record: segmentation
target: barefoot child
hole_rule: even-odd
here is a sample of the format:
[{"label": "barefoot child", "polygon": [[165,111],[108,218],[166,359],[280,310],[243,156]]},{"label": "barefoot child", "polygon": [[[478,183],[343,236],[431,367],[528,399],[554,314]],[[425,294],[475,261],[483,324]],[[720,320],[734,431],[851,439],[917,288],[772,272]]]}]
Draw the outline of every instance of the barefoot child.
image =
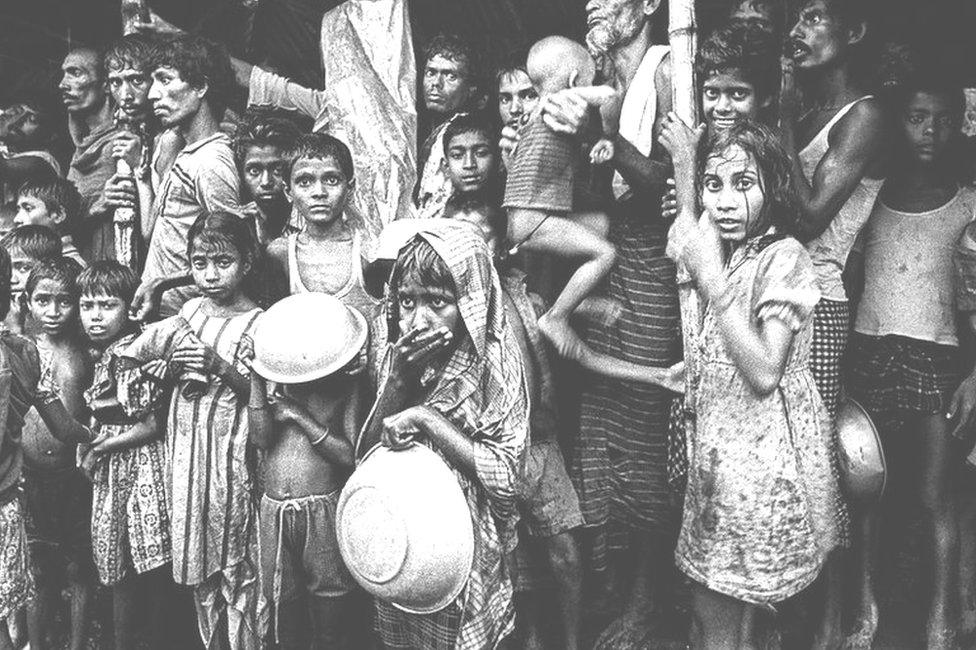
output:
[{"label": "barefoot child", "polygon": [[[260,357],[251,361],[255,353],[251,342],[244,338],[241,351],[242,360],[252,364],[249,410],[250,436],[255,445],[264,451],[265,492],[261,500],[262,587],[267,601],[275,606],[276,637],[282,648],[350,648],[350,592],[356,585],[343,563],[336,536],[335,518],[339,495],[354,463],[353,441],[360,425],[357,374],[362,370],[361,353],[367,339],[366,319],[336,299],[321,293],[282,300],[282,309],[290,301],[306,306],[306,317],[329,327],[329,337],[358,342],[335,357],[324,338],[306,341],[310,356],[321,360],[321,376],[303,376],[301,383],[268,371]],[[260,323],[256,336],[258,346],[271,347],[266,338],[296,336],[285,328],[263,329]],[[272,375],[278,383],[270,389],[261,372]],[[263,324],[274,318],[275,306],[265,315]],[[299,330],[301,336],[309,331],[306,326]]]},{"label": "barefoot child", "polygon": [[[28,413],[23,431],[25,501],[28,539],[39,594],[28,608],[28,627],[32,647],[45,648],[47,636],[55,626],[55,613],[60,607],[62,589],[67,586],[71,594],[71,648],[84,648],[89,620],[88,605],[95,579],[90,530],[92,495],[91,484],[76,463],[77,440],[61,440],[47,426],[39,408]],[[30,317],[29,326],[39,353],[41,372],[38,395],[40,401],[61,400],[69,415],[79,421],[87,417],[84,392],[91,379],[91,366],[78,323],[78,292],[76,278],[81,269],[76,262],[64,257],[38,262],[25,283],[24,294]]]},{"label": "barefoot child", "polygon": [[[752,644],[748,623],[752,606],[767,606],[786,600],[811,584],[842,537],[838,515],[839,489],[831,462],[831,425],[809,369],[813,309],[820,297],[810,260],[802,245],[791,236],[797,216],[791,197],[789,160],[773,134],[764,127],[746,121],[709,136],[696,159],[692,138],[672,150],[681,209],[672,230],[669,250],[689,272],[684,280],[703,306],[704,321],[693,329],[695,358],[687,360],[693,376],[688,400],[696,417],[688,432],[688,482],[676,555],[677,567],[692,580],[693,602],[692,646],[698,648],[737,648]],[[699,198],[706,214],[699,221]],[[702,193],[695,193],[695,177]]]},{"label": "barefoot child", "polygon": [[139,282],[135,272],[115,261],[99,261],[78,276],[80,318],[83,329],[97,357],[92,384],[84,395],[93,418],[95,439],[91,448],[93,499],[91,525],[94,556],[100,582],[112,588],[115,649],[120,650],[135,647],[134,627],[141,597],[155,608],[169,578],[159,569],[171,561],[169,507],[165,484],[165,447],[162,428],[154,410],[162,395],[156,384],[142,376],[141,370],[128,364],[119,354],[136,338],[137,331],[128,316],[129,305]]},{"label": "barefoot child", "polygon": [[[557,438],[556,389],[548,351],[536,325],[543,299],[528,292],[525,274],[515,268],[499,269],[505,313],[520,349],[530,400],[530,430],[519,488],[520,526],[520,542],[513,559],[513,579],[517,598],[519,625],[523,630],[523,647],[530,649],[543,648],[543,613],[539,607],[538,588],[553,579],[555,583],[553,592],[560,616],[561,648],[577,650],[581,623],[582,570],[579,549],[572,532],[583,524],[578,497],[569,478]],[[445,216],[472,224],[483,236],[491,251],[496,252],[507,228],[505,213],[499,208],[476,198],[459,201],[454,197],[448,204]],[[549,575],[540,575],[540,551],[549,569]]]},{"label": "barefoot child", "polygon": [[505,320],[499,282],[484,242],[467,226],[457,225],[419,233],[400,253],[390,280],[389,319],[392,329],[376,402],[357,449],[363,453],[379,442],[396,451],[417,441],[435,449],[453,470],[466,499],[474,526],[475,556],[464,591],[441,612],[424,615],[406,613],[380,600],[376,600],[376,627],[382,642],[389,647],[480,649],[494,648],[513,631],[514,617],[511,582],[504,558],[514,549],[518,468],[528,430],[528,401],[518,346]]},{"label": "barefoot child", "polygon": [[17,200],[18,211],[14,221],[15,226],[34,225],[49,227],[61,238],[62,246],[61,255],[71,259],[83,267],[87,265],[75,245],[73,237],[81,225],[81,198],[73,183],[60,177],[52,181],[39,183],[29,182],[19,188]]},{"label": "barefoot child", "polygon": [[[514,243],[513,252],[522,248],[585,261],[572,276],[550,309],[539,321],[539,328],[562,355],[572,356],[583,343],[570,327],[568,321],[570,314],[610,271],[615,258],[614,247],[603,238],[607,229],[606,216],[599,213],[573,214],[573,192],[578,144],[575,138],[553,132],[543,122],[538,106],[521,131],[519,143],[514,150],[505,190],[504,207],[508,210],[509,222],[508,238]],[[566,38],[553,36],[539,41],[530,50],[527,62],[527,71],[541,98],[565,88],[576,87],[592,106],[600,108],[606,137],[616,133],[614,114],[618,108],[615,91],[606,86],[591,87],[595,74],[595,64],[584,47]]]},{"label": "barefoot child", "polygon": [[167,423],[166,444],[170,473],[173,578],[179,584],[193,586],[200,636],[206,645],[216,643],[218,630],[224,630],[232,650],[259,648],[267,623],[266,609],[258,582],[257,529],[257,505],[252,496],[253,476],[247,460],[248,420],[244,411],[250,388],[247,369],[235,359],[241,337],[250,331],[260,311],[244,291],[245,281],[255,258],[256,245],[250,225],[238,216],[226,213],[203,214],[188,230],[186,252],[196,288],[202,295],[187,301],[176,315],[149,327],[121,354],[139,364],[163,359],[179,385],[173,390]]}]

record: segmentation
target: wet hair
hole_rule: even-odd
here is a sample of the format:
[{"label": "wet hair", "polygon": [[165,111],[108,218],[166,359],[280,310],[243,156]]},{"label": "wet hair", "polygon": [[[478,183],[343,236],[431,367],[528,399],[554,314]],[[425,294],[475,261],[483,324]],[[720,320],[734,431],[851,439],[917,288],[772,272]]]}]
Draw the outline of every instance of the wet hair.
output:
[{"label": "wet hair", "polygon": [[140,283],[139,277],[128,267],[114,260],[104,260],[94,262],[80,273],[77,278],[78,291],[80,295],[117,297],[128,305],[132,302],[136,291]]},{"label": "wet hair", "polygon": [[150,63],[152,70],[165,66],[177,71],[181,79],[192,87],[199,88],[207,86],[205,98],[216,117],[222,117],[236,90],[234,74],[231,67],[229,56],[224,46],[194,34],[180,34],[160,42],[158,47],[154,48]]},{"label": "wet hair", "polygon": [[443,214],[444,218],[452,219],[459,213],[477,213],[485,217],[493,235],[501,241],[505,240],[507,236],[508,221],[506,212],[494,202],[489,201],[480,191],[461,194],[455,194],[447,201]]},{"label": "wet hair", "polygon": [[440,33],[431,40],[424,51],[424,63],[428,62],[436,55],[458,63],[462,63],[468,83],[481,89],[482,85],[480,74],[480,60],[476,49],[467,41],[457,34]]},{"label": "wet hair", "polygon": [[776,135],[767,127],[755,121],[744,120],[727,129],[710,132],[700,145],[698,155],[698,167],[696,177],[700,184],[708,159],[725,155],[731,147],[738,146],[754,161],[758,169],[760,186],[764,197],[763,213],[758,216],[762,222],[775,226],[780,234],[797,236],[800,213],[797,199],[791,180],[792,168],[789,156]]},{"label": "wet hair", "polygon": [[291,175],[295,164],[302,159],[320,159],[333,158],[348,181],[354,180],[354,165],[351,153],[347,145],[339,139],[325,133],[313,133],[299,136],[296,140],[293,147],[287,156],[285,180],[287,185],[291,185]]},{"label": "wet hair", "polygon": [[212,212],[201,215],[189,229],[187,240],[187,257],[191,258],[195,249],[200,245],[216,247],[230,247],[237,251],[243,261],[250,263],[252,272],[257,261],[258,251],[255,235],[251,224],[248,220],[226,212]]},{"label": "wet hair", "polygon": [[77,261],[63,257],[41,260],[32,270],[25,284],[24,295],[28,298],[32,295],[38,284],[43,280],[52,280],[62,286],[71,296],[74,301],[80,296],[77,280],[82,268]]},{"label": "wet hair", "polygon": [[390,280],[391,294],[398,294],[401,283],[408,277],[414,277],[422,286],[446,289],[457,295],[457,289],[452,275],[446,263],[429,243],[420,236],[415,236],[401,250],[394,265]]},{"label": "wet hair", "polygon": [[490,121],[483,114],[475,113],[459,113],[450,121],[443,134],[442,140],[445,157],[450,149],[451,140],[458,135],[469,133],[477,133],[484,136],[488,142],[493,154],[497,159],[500,155],[498,144],[499,137],[496,130]]},{"label": "wet hair", "polygon": [[128,67],[141,71],[148,75],[151,71],[156,49],[159,42],[157,38],[145,34],[135,33],[123,36],[110,44],[103,56],[103,66],[105,75],[113,71],[119,71]]},{"label": "wet hair", "polygon": [[8,253],[15,250],[23,252],[27,257],[37,260],[43,260],[61,257],[62,252],[62,245],[61,238],[50,228],[38,225],[25,225],[16,228],[0,239],[0,244]]},{"label": "wet hair", "polygon": [[58,229],[63,230],[65,234],[75,235],[80,227],[82,207],[82,199],[74,183],[61,177],[55,177],[54,179],[43,181],[29,181],[20,186],[17,191],[18,197],[30,197],[38,199],[44,203],[48,211],[57,211],[63,213],[64,219]]},{"label": "wet hair", "polygon": [[518,72],[528,75],[526,65],[528,54],[528,48],[523,46],[515,49],[505,55],[499,65],[496,67],[495,76],[496,87],[499,85],[503,77]]},{"label": "wet hair", "polygon": [[236,164],[241,172],[249,149],[256,146],[273,146],[284,152],[292,151],[301,133],[296,125],[289,119],[279,116],[249,112],[235,135],[233,144]]},{"label": "wet hair", "polygon": [[0,246],[0,319],[5,319],[9,312],[11,300],[11,290],[12,268],[11,256],[5,247]]},{"label": "wet hair", "polygon": [[780,71],[779,52],[780,48],[775,36],[768,30],[757,24],[746,21],[731,21],[713,32],[700,47],[696,59],[696,72],[699,84],[704,83],[710,76],[735,71],[746,81],[754,86],[757,95],[764,99],[773,97],[778,90]]}]

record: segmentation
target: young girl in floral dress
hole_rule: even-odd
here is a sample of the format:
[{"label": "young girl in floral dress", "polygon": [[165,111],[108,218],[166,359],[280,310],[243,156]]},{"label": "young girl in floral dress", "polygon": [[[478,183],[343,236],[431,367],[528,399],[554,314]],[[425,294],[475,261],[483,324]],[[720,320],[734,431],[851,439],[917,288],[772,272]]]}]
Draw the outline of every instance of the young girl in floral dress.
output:
[{"label": "young girl in floral dress", "polygon": [[751,606],[770,606],[799,593],[817,577],[830,551],[842,540],[840,493],[832,462],[830,423],[809,368],[813,310],[820,296],[811,262],[803,246],[790,235],[795,217],[790,190],[788,158],[770,130],[749,121],[710,135],[696,155],[696,134],[672,117],[661,136],[674,158],[680,211],[669,237],[669,252],[680,265],[679,278],[687,299],[697,301],[701,318],[685,327],[685,335],[692,337],[692,358],[686,360],[694,422],[688,433],[688,483],[676,556],[678,566],[693,582],[693,647],[715,649],[740,647],[747,639]]}]

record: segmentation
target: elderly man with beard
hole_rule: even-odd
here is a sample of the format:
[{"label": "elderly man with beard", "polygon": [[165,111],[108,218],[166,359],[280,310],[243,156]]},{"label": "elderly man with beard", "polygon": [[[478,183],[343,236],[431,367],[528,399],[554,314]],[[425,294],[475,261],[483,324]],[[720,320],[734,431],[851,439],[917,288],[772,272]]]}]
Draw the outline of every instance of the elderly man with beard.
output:
[{"label": "elderly man with beard", "polygon": [[83,213],[88,220],[79,241],[83,256],[90,261],[114,258],[113,210],[106,203],[103,191],[106,181],[114,174],[116,166],[112,153],[112,142],[119,133],[112,116],[112,108],[106,94],[102,58],[99,52],[89,47],[77,47],[68,52],[62,64],[63,76],[59,86],[68,116],[68,129],[75,148],[67,174],[67,179],[74,182],[82,197]]},{"label": "elderly man with beard", "polygon": [[[620,302],[623,311],[613,325],[593,330],[587,342],[598,352],[644,366],[669,367],[682,358],[676,269],[665,253],[667,224],[648,209],[656,204],[672,166],[655,145],[661,121],[672,107],[668,47],[652,45],[651,27],[661,0],[591,0],[587,5],[588,24],[587,43],[592,54],[602,60],[606,81],[624,95],[619,132],[614,141],[610,240],[618,250],[618,261],[609,278],[609,297]],[[673,570],[672,561],[676,517],[670,501],[667,477],[667,436],[673,395],[660,388],[594,376],[581,397],[580,439],[573,457],[572,471],[586,523],[594,534],[593,562],[598,570],[608,567],[608,550],[615,550],[612,575],[617,578],[632,577],[631,585],[611,579],[606,583],[628,591],[623,613],[599,638],[596,648],[640,648],[653,636]],[[571,88],[545,99],[545,122],[556,131],[578,133],[585,122],[586,104]]]}]

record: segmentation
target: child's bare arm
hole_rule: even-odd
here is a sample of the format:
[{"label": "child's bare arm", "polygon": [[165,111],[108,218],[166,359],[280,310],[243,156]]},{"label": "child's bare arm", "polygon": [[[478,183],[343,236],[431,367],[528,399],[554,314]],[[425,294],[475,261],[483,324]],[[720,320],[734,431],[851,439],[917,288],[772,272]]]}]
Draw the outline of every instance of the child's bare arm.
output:
[{"label": "child's bare arm", "polygon": [[92,433],[90,429],[81,423],[70,414],[59,397],[49,401],[34,403],[35,408],[44,423],[55,438],[66,443],[89,443],[92,439]]},{"label": "child's bare arm", "polygon": [[621,380],[656,385],[676,393],[683,393],[685,388],[684,379],[685,365],[683,361],[666,368],[636,364],[607,355],[595,353],[586,348],[583,355],[579,360],[581,366],[597,374]]},{"label": "child's bare arm", "polygon": [[155,410],[141,420],[132,425],[122,433],[113,437],[99,437],[92,441],[91,452],[97,455],[102,455],[139,447],[162,437],[163,430],[160,426]]}]

